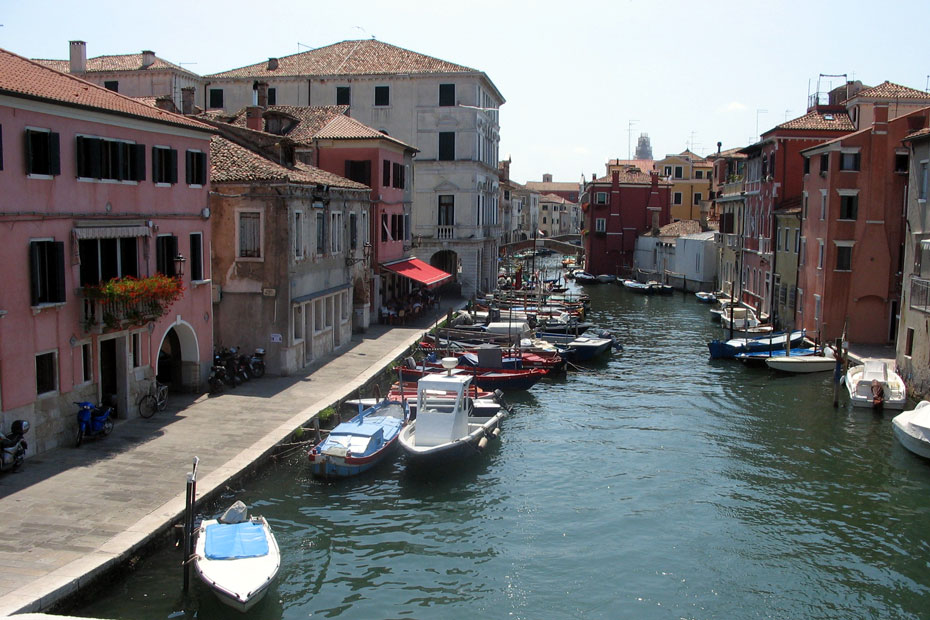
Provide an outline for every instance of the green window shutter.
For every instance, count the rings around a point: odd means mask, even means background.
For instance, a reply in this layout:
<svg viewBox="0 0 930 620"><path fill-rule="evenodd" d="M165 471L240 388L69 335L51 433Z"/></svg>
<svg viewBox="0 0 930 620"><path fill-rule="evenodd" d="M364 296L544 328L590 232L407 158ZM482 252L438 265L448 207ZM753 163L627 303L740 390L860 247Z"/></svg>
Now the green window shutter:
<svg viewBox="0 0 930 620"><path fill-rule="evenodd" d="M146 181L145 145L139 144L133 144L129 146L133 164L133 172L134 180L139 181Z"/></svg>
<svg viewBox="0 0 930 620"><path fill-rule="evenodd" d="M189 151L186 151L186 156L185 161L186 167L186 182L189 186L193 181L193 152Z"/></svg>
<svg viewBox="0 0 930 620"><path fill-rule="evenodd" d="M60 137L58 133L54 132L50 132L48 135L49 139L49 175L60 175L61 171L60 162Z"/></svg>
<svg viewBox="0 0 930 620"><path fill-rule="evenodd" d="M170 149L169 178L169 182L172 184L176 184L178 180L178 154L176 149Z"/></svg>
<svg viewBox="0 0 930 620"><path fill-rule="evenodd" d="M156 183L160 181L160 166L159 161L158 150L154 146L152 149L152 181Z"/></svg>
<svg viewBox="0 0 930 620"><path fill-rule="evenodd" d="M40 249L39 242L31 242L29 248L30 270L30 283L31 305L34 306L38 305L41 292L40 279L41 281L40 268Z"/></svg>
<svg viewBox="0 0 930 620"><path fill-rule="evenodd" d="M53 289L55 294L54 302L66 302L65 272L65 263L64 242L58 241L54 243L54 262L53 269L50 269L50 280L49 285L50 293Z"/></svg>

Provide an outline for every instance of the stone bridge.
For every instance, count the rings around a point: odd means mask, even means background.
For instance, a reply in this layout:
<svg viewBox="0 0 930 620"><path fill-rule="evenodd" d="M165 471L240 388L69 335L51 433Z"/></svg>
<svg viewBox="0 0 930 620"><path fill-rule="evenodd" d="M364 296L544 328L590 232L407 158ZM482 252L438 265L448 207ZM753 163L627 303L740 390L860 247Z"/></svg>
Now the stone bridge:
<svg viewBox="0 0 930 620"><path fill-rule="evenodd" d="M580 235L564 235L557 237L549 237L533 239L529 239L500 245L501 254L511 255L526 249L539 248L546 248L565 255L574 256L583 253L583 248L570 242L580 240Z"/></svg>

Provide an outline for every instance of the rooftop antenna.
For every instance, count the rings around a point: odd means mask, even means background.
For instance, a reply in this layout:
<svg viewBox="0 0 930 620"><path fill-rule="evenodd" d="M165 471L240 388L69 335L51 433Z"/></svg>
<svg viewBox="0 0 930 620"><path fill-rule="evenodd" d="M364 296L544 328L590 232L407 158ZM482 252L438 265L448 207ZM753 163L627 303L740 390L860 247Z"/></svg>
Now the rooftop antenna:
<svg viewBox="0 0 930 620"><path fill-rule="evenodd" d="M370 33L362 27L357 25L352 27L353 29L357 29L364 33L364 34L369 35L372 40L376 39L376 36Z"/></svg>
<svg viewBox="0 0 930 620"><path fill-rule="evenodd" d="M756 109L756 140L760 140L761 136L759 133L759 118L760 114L769 112L765 109Z"/></svg>

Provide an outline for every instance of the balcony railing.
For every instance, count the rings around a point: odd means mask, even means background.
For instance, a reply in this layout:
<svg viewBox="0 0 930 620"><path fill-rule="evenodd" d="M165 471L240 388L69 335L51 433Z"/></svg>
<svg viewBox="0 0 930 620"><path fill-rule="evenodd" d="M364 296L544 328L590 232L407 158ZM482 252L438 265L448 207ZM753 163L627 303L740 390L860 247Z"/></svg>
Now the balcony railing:
<svg viewBox="0 0 930 620"><path fill-rule="evenodd" d="M164 312L162 304L154 300L141 300L137 302L111 301L84 297L83 302L83 308L82 323L86 332L102 333L140 325L156 320L161 317Z"/></svg>
<svg viewBox="0 0 930 620"><path fill-rule="evenodd" d="M745 190L745 185L744 181L741 177L740 179L726 182L720 185L718 198L728 195L737 195Z"/></svg>
<svg viewBox="0 0 930 620"><path fill-rule="evenodd" d="M930 314L930 280L928 280L912 276L911 280L909 300L909 308Z"/></svg>
<svg viewBox="0 0 930 620"><path fill-rule="evenodd" d="M438 226L436 231L436 235L437 239L444 240L450 240L454 238L454 226Z"/></svg>

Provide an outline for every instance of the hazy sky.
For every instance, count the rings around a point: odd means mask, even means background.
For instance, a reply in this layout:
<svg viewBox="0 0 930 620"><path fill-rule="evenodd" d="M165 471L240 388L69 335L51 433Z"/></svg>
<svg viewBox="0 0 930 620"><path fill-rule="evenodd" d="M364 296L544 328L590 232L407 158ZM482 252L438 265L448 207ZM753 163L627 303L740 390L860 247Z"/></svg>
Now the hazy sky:
<svg viewBox="0 0 930 620"><path fill-rule="evenodd" d="M501 158L512 157L511 176L518 181L539 180L545 171L566 182L604 172L606 159L630 155L641 132L649 134L656 159L689 148L702 155L715 151L719 140L725 149L752 143L758 133L805 112L808 93L816 90L819 74L844 74L873 86L885 80L924 90L930 73L930 47L926 43L926 27L930 20L930 0L815 2L808 1L718 2L623 0L601 2L418 1L223 1L0 0L0 47L30 58L67 58L69 40L86 40L88 57L154 50L158 56L202 75L247 65L348 39L375 37L381 41L484 71L508 101L501 109ZM821 79L821 91L842 83L843 78Z"/></svg>

